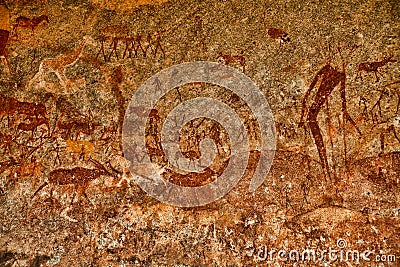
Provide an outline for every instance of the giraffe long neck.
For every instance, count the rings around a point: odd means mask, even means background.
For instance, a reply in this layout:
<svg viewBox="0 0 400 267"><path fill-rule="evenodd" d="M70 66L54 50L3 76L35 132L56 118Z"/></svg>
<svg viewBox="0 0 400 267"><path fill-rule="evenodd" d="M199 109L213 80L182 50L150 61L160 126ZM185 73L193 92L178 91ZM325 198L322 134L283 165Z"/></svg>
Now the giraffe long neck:
<svg viewBox="0 0 400 267"><path fill-rule="evenodd" d="M38 25L43 21L46 19L42 16L38 16L40 17L36 17L31 19L31 23L33 26L37 26Z"/></svg>
<svg viewBox="0 0 400 267"><path fill-rule="evenodd" d="M83 49L85 45L85 40L83 40L78 48L71 54L64 57L64 61L65 65L67 65L71 64L76 61L82 52Z"/></svg>

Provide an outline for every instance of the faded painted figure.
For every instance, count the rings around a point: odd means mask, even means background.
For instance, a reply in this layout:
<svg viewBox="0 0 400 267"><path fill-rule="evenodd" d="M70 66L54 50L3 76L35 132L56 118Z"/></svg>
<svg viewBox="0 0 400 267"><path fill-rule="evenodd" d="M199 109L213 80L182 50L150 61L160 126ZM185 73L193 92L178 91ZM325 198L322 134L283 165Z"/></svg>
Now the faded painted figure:
<svg viewBox="0 0 400 267"><path fill-rule="evenodd" d="M9 72L11 72L10 67L7 56L6 52L6 48L5 50L8 41L9 35L9 31L0 29L0 57L3 57L5 61L5 65L7 66Z"/></svg>
<svg viewBox="0 0 400 267"><path fill-rule="evenodd" d="M356 124L347 111L345 92L345 81L346 77L345 70L346 66L343 63L343 71L339 71L336 67L331 67L329 60L324 67L319 71L317 73L305 95L303 101L300 126L304 126L304 117L307 107L307 99L318 81L321 77L321 82L314 99L313 103L307 112L307 122L310 128L315 144L317 148L321 164L327 177L330 178L331 174L326 153L326 149L318 122L317 118L320 111L325 103L328 104L328 98L336 86L340 85L340 95L342 103L342 111L344 123L350 122L357 130L360 135L362 135Z"/></svg>

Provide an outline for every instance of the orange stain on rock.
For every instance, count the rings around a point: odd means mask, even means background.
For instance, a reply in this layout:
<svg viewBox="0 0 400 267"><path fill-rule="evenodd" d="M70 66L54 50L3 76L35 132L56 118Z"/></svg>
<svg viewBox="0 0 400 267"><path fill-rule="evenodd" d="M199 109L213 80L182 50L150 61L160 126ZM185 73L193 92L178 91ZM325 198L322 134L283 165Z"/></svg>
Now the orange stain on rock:
<svg viewBox="0 0 400 267"><path fill-rule="evenodd" d="M0 5L0 29L9 31L11 30L10 25L10 13L8 9L5 5Z"/></svg>
<svg viewBox="0 0 400 267"><path fill-rule="evenodd" d="M102 8L113 10L119 12L127 12L132 11L137 8L143 5L153 5L162 4L167 2L170 0L138 0L134 1L126 0L92 0L92 3L98 5Z"/></svg>

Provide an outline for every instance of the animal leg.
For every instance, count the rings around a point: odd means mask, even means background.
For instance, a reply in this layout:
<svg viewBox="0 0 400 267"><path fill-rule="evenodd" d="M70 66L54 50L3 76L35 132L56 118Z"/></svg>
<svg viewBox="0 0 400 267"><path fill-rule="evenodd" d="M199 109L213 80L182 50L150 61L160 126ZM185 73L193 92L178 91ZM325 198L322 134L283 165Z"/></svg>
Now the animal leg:
<svg viewBox="0 0 400 267"><path fill-rule="evenodd" d="M35 81L38 80L39 80L41 84L42 82L43 69L42 64L39 66L39 70L29 82L28 84L28 88L30 88Z"/></svg>
<svg viewBox="0 0 400 267"><path fill-rule="evenodd" d="M126 53L128 50L129 43L127 41L125 44L125 47L122 57L123 60L125 57Z"/></svg>
<svg viewBox="0 0 400 267"><path fill-rule="evenodd" d="M58 161L59 166L61 163L58 150L57 148L56 152L56 156L54 160L53 165L56 166L56 162Z"/></svg>
<svg viewBox="0 0 400 267"><path fill-rule="evenodd" d="M133 45L134 55L135 53L134 57L137 58L138 56L138 52L139 46L137 46Z"/></svg>
<svg viewBox="0 0 400 267"><path fill-rule="evenodd" d="M398 99L397 101L396 114L399 112L400 104L400 93L398 92L396 92Z"/></svg>
<svg viewBox="0 0 400 267"><path fill-rule="evenodd" d="M380 142L381 154L385 153L384 152L385 144L384 138L385 132L381 133L380 134Z"/></svg>
<svg viewBox="0 0 400 267"><path fill-rule="evenodd" d="M114 53L118 61L118 59L119 59L117 51L118 41L117 37L116 39L115 37L112 41L111 46L110 44L110 48L112 45L112 49L109 55L108 60L109 62L113 53Z"/></svg>
<svg viewBox="0 0 400 267"><path fill-rule="evenodd" d="M39 191L40 191L49 184L46 182L38 188L32 196L31 199L33 199ZM51 197L52 195L52 189L51 191Z"/></svg>
<svg viewBox="0 0 400 267"><path fill-rule="evenodd" d="M326 153L326 149L324 143L320 128L318 124L317 119L318 112L316 111L310 111L310 112L307 119L308 120L308 124L312 133L315 144L317 147L318 152L321 162L322 166L328 177L329 179L330 177L330 172Z"/></svg>
<svg viewBox="0 0 400 267"><path fill-rule="evenodd" d="M118 47L118 43L119 41L117 38L116 41L115 41L113 50L114 50L116 58L118 59L116 60L119 60L119 56L117 51Z"/></svg>
<svg viewBox="0 0 400 267"><path fill-rule="evenodd" d="M82 194L88 202L91 206L92 204L88 196L84 190L82 193Z"/></svg>
<svg viewBox="0 0 400 267"><path fill-rule="evenodd" d="M70 207L65 208L61 213L60 216L66 219L71 222L77 223L79 221L75 219L74 219L69 216L68 217L68 212L72 210L72 208Z"/></svg>
<svg viewBox="0 0 400 267"><path fill-rule="evenodd" d="M165 52L163 48L159 42L158 41L154 51L154 58L156 56L158 47L159 47L164 57L165 57Z"/></svg>
<svg viewBox="0 0 400 267"><path fill-rule="evenodd" d="M361 71L358 71L355 79L356 82L358 78L360 78L362 82L362 78Z"/></svg>
<svg viewBox="0 0 400 267"><path fill-rule="evenodd" d="M72 206L75 199L76 193L75 189L73 195L71 202L70 201L70 206Z"/></svg>
<svg viewBox="0 0 400 267"><path fill-rule="evenodd" d="M140 42L138 42L138 45L137 50L140 48L144 56L145 58L146 56L146 52L143 48Z"/></svg>
<svg viewBox="0 0 400 267"><path fill-rule="evenodd" d="M104 41L99 42L101 43L101 46L96 56L96 60L101 52L102 54L105 62L106 60L106 58L104 50Z"/></svg>
<svg viewBox="0 0 400 267"><path fill-rule="evenodd" d="M379 80L378 74L377 76L378 71L374 71L375 76L376 78L376 82L380 81Z"/></svg>
<svg viewBox="0 0 400 267"><path fill-rule="evenodd" d="M71 87L71 81L63 74L65 73L59 73L61 72L54 71L54 72L59 80L62 87L67 90L68 89Z"/></svg>
<svg viewBox="0 0 400 267"><path fill-rule="evenodd" d="M6 64L9 73L13 73L11 72L11 68L6 54L2 55L4 56L5 66Z"/></svg>
<svg viewBox="0 0 400 267"><path fill-rule="evenodd" d="M153 50L154 54L153 57L156 57L157 53L157 50L159 46L158 42ZM162 47L161 50L162 52Z"/></svg>
<svg viewBox="0 0 400 267"><path fill-rule="evenodd" d="M128 58L132 58L134 43L132 42L131 41L131 45L128 49Z"/></svg>
<svg viewBox="0 0 400 267"><path fill-rule="evenodd" d="M394 124L393 126L392 124L387 130L388 133L393 132L394 136L397 140L400 144L400 140L395 130Z"/></svg>
<svg viewBox="0 0 400 267"><path fill-rule="evenodd" d="M53 193L54 189L53 185L50 185L50 194L49 198L53 201Z"/></svg>

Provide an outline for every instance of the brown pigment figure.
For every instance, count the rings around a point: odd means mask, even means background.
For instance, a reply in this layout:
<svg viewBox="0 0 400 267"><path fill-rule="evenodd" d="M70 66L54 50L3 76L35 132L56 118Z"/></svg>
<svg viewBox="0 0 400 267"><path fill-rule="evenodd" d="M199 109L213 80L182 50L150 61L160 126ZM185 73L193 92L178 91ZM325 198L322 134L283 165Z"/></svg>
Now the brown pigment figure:
<svg viewBox="0 0 400 267"><path fill-rule="evenodd" d="M133 37L123 37L122 40L124 41L125 45L125 47L122 58L124 59L126 55L126 52L128 52L128 54L127 58L132 58L132 55L135 44L135 41Z"/></svg>
<svg viewBox="0 0 400 267"><path fill-rule="evenodd" d="M103 36L99 36L97 39L99 40L101 45L99 50L96 56L97 59L101 52L103 56L105 63L107 60L107 56L106 58L104 47L104 43L109 39L111 38L109 37Z"/></svg>
<svg viewBox="0 0 400 267"><path fill-rule="evenodd" d="M199 43L198 44L203 48L201 49L206 50L205 40L203 26L203 21L201 17L202 16L196 15L194 19L195 20L194 27L195 38L197 38L199 39Z"/></svg>
<svg viewBox="0 0 400 267"><path fill-rule="evenodd" d="M108 171L102 164L95 160L90 158L89 160L97 167L95 169L91 169L82 167L75 167L71 169L67 169L61 168L53 170L50 172L46 182L39 187L32 196L31 201L44 187L49 186L50 188L50 198L53 202L53 191L56 186L73 185L75 188L70 205L71 206L66 208L62 211L61 215L65 217L69 220L73 222L77 222L78 221L68 216L67 212L72 209L71 207L74 201L77 192L81 196L85 197L89 204L91 203L87 194L86 195L86 191L92 181L98 179L101 175L105 175L116 178L116 176Z"/></svg>
<svg viewBox="0 0 400 267"><path fill-rule="evenodd" d="M14 32L16 37L18 37L17 30L19 28L30 28L32 32L32 35L34 35L34 30L41 22L45 21L49 24L49 20L47 15L43 15L36 17L32 18L28 18L23 16L18 17L13 27L13 32Z"/></svg>
<svg viewBox="0 0 400 267"><path fill-rule="evenodd" d="M157 49L160 48L160 50L165 58L165 52L161 44L161 32L159 30L155 33L156 39L156 44L154 50L154 57L155 57L157 53Z"/></svg>
<svg viewBox="0 0 400 267"><path fill-rule="evenodd" d="M112 48L110 53L108 57L108 61L112 60L111 59L112 54L114 53L118 61L119 58L117 50L120 39L121 40L123 39L119 37L114 37L113 36L112 41L110 45L110 48Z"/></svg>
<svg viewBox="0 0 400 267"><path fill-rule="evenodd" d="M221 58L222 58L225 65L230 65L228 64L236 63L236 62L240 64L241 65L243 69L243 73L245 73L245 68L246 64L245 61L245 57L242 55L237 55L223 54L221 51L216 58L217 60ZM244 53L242 50L242 54Z"/></svg>
<svg viewBox="0 0 400 267"><path fill-rule="evenodd" d="M268 28L267 25L265 17L266 17L266 12L264 12L264 16L262 20L264 21L264 25L265 29L267 29L268 36L273 39L279 40L279 48L280 48L282 43L286 43L290 42L290 38L288 33L284 30L279 28L273 28L275 27Z"/></svg>
<svg viewBox="0 0 400 267"><path fill-rule="evenodd" d="M325 175L330 179L330 171L326 154L326 150L320 128L317 119L319 113L325 103L327 103L328 98L336 86L340 85L340 95L342 102L342 112L345 125L348 120L355 128L361 136L361 133L353 119L350 116L347 110L345 92L345 81L346 77L345 70L346 66L343 62L343 71L341 72L335 67L331 67L329 60L324 67L319 71L317 73L309 88L304 96L300 123L300 127L304 125L304 117L307 107L307 99L313 89L320 78L321 78L321 82L314 99L313 103L307 112L307 122L310 128L316 146Z"/></svg>
<svg viewBox="0 0 400 267"><path fill-rule="evenodd" d="M388 57L383 57L385 58L381 61L375 62L363 62L359 64L358 73L356 77L356 80L359 76L362 80L361 72L374 72L376 78L376 82L380 81L379 80L379 78L377 74L379 74L383 77L382 73L379 72L379 68L383 67L384 66L389 63L393 63L398 61L391 59L394 57L392 56Z"/></svg>
<svg viewBox="0 0 400 267"><path fill-rule="evenodd" d="M280 40L280 44L282 43L286 43L290 42L290 38L287 32L281 29L275 28L269 28L268 31L268 35L273 39L278 39Z"/></svg>
<svg viewBox="0 0 400 267"><path fill-rule="evenodd" d="M141 43L142 37L141 35L137 34L135 38L135 43L136 41L137 45L134 49L135 53L135 57L138 57L138 52L139 48L140 48L145 58L146 56L147 48L146 50L142 47Z"/></svg>
<svg viewBox="0 0 400 267"><path fill-rule="evenodd" d="M11 72L11 71L7 56L6 47L9 36L9 31L0 29L0 57L4 57L5 63L5 64L7 67L9 72Z"/></svg>

